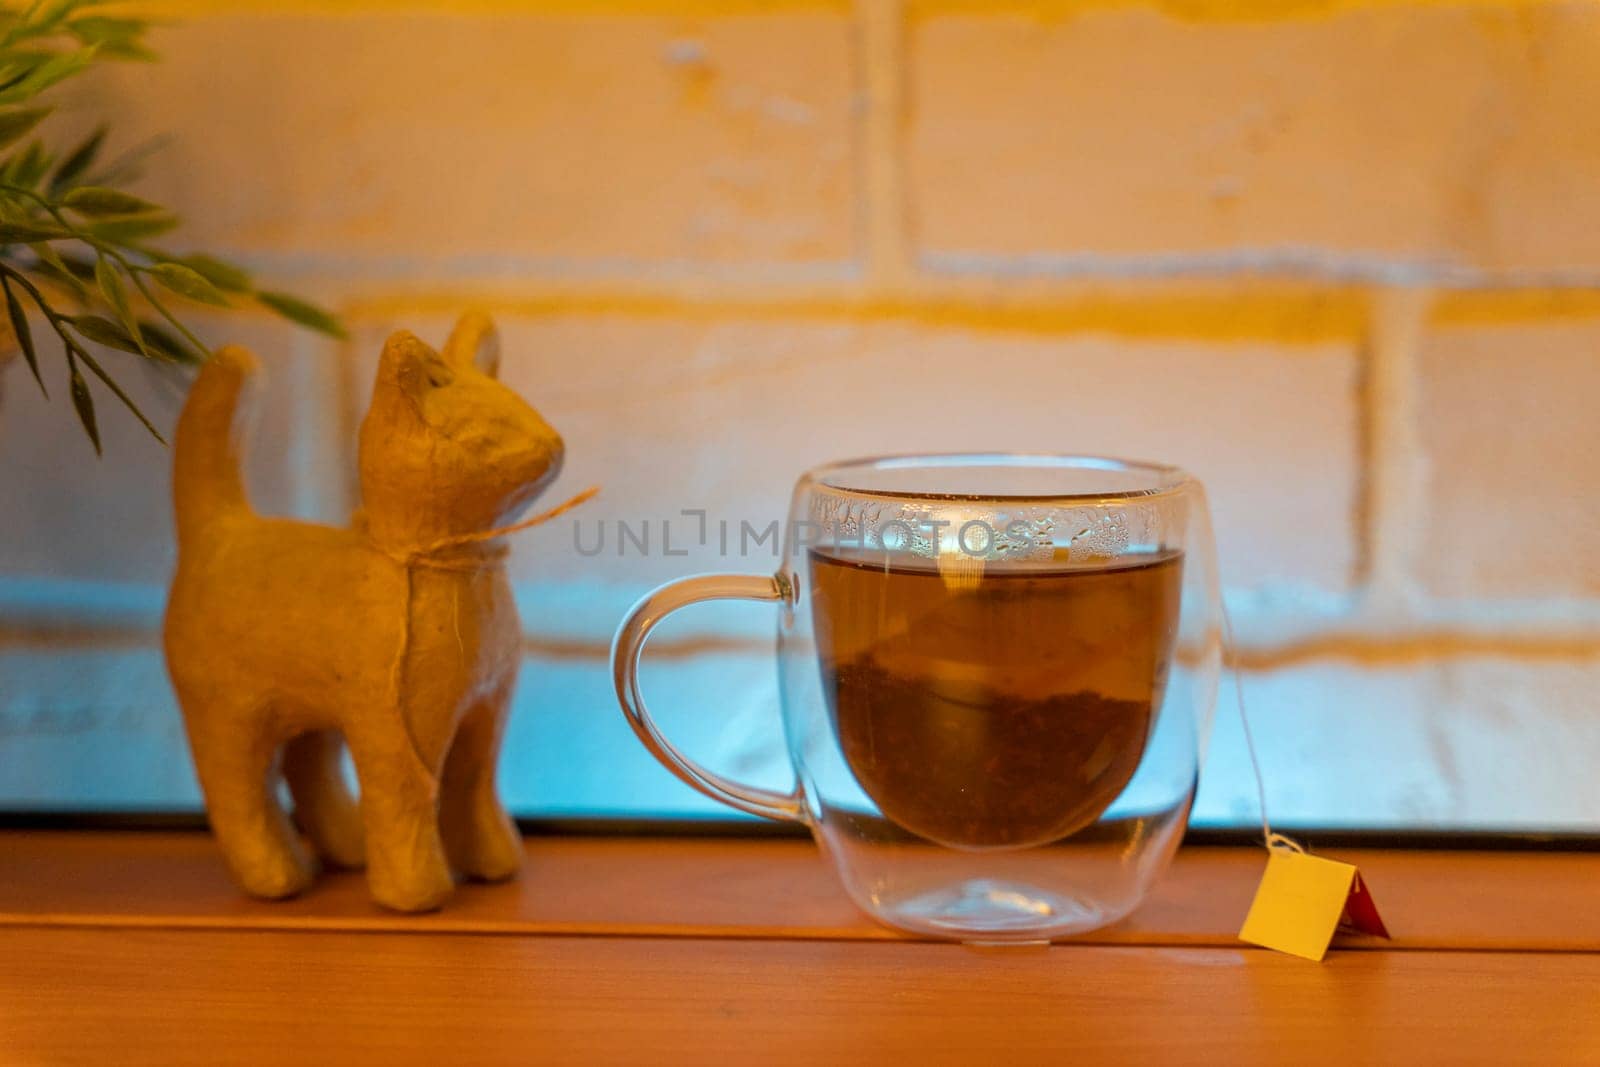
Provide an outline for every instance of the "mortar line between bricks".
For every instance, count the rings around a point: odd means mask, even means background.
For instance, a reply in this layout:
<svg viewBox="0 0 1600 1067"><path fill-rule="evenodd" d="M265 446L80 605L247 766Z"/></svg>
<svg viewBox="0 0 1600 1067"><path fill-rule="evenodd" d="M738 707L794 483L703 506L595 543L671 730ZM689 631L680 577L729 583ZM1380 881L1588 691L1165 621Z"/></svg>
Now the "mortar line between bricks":
<svg viewBox="0 0 1600 1067"><path fill-rule="evenodd" d="M965 16L1026 17L1047 25L1108 11L1147 9L1181 22L1200 24L1213 23L1307 21L1391 6L1395 0L1171 0L910 0L907 16L915 20ZM1555 6L1562 0L1425 0L1418 6L1448 8L1515 10Z"/></svg>
<svg viewBox="0 0 1600 1067"><path fill-rule="evenodd" d="M1353 383L1356 426L1355 441L1355 481L1350 520L1352 547L1350 588L1357 596L1370 586L1372 580L1374 545L1373 517L1375 510L1376 477L1374 472L1377 450L1374 409L1376 405L1372 335L1371 329L1357 350Z"/></svg>
<svg viewBox="0 0 1600 1067"><path fill-rule="evenodd" d="M1600 636L1584 633L1529 635L1475 634L1439 628L1402 635L1367 635L1349 632L1314 634L1268 646L1239 646L1237 663L1247 671L1269 671L1315 661L1346 661L1375 667L1457 659L1503 658L1527 662L1586 662L1600 659ZM160 632L153 628L29 628L0 625L0 651L110 651L160 647ZM764 658L773 655L771 639L730 636L663 638L651 643L649 656L668 661L720 655ZM608 640L527 633L521 642L524 656L552 659L608 661Z"/></svg>
<svg viewBox="0 0 1600 1067"><path fill-rule="evenodd" d="M857 0L855 17L862 98L858 121L862 189L860 208L869 287L879 293L901 292L911 274L907 206L905 197L904 108L904 43L900 0Z"/></svg>
<svg viewBox="0 0 1600 1067"><path fill-rule="evenodd" d="M1362 465L1355 513L1358 560L1355 587L1369 609L1405 614L1418 602L1413 566L1425 540L1425 460L1418 436L1416 397L1417 352L1429 318L1434 293L1422 288L1386 289L1376 294L1369 333L1360 356Z"/></svg>
<svg viewBox="0 0 1600 1067"><path fill-rule="evenodd" d="M348 514L353 516L360 506L360 491L357 456L360 423L367 407L363 399L370 387L357 379L364 364L353 349L354 340L338 341L338 367L336 373L333 417L337 439L335 443L339 464L336 474L338 483L333 492Z"/></svg>
<svg viewBox="0 0 1600 1067"><path fill-rule="evenodd" d="M849 10L851 0L397 0L227 0L149 0L139 6L139 13L147 17L193 21L237 15L350 17L355 16L481 16L609 17L628 16L687 18L762 16L811 13L842 14Z"/></svg>
<svg viewBox="0 0 1600 1067"><path fill-rule="evenodd" d="M1124 337L1185 340L1274 341L1289 345L1358 340L1367 322L1367 289L1359 286L1322 287L1272 286L1247 291L1231 285L1227 291L1172 291L1157 299L1141 294L1094 292L1045 296L965 295L888 296L859 292L792 297L770 295L704 296L666 292L547 292L537 295L451 288L348 297L338 308L351 321L438 313L452 315L471 305L495 314L528 317L601 316L692 321L745 321L902 322L936 328L1053 336L1090 332Z"/></svg>
<svg viewBox="0 0 1600 1067"><path fill-rule="evenodd" d="M389 287L349 293L337 305L347 319L385 319L433 313L456 314L466 306L479 306L492 313L523 317L594 316L690 320L902 322L936 328L1052 336L1091 332L1122 337L1204 341L1269 341L1291 346L1336 341L1359 342L1367 338L1371 289L1365 285L1300 283L1237 279L1225 284L1202 286L1174 283L1122 288L1113 283L1058 292L953 289L897 296L874 295L855 288L803 294L576 288L551 280L545 287L437 286L412 290ZM1600 291L1577 290L1493 291L1438 291L1426 325L1436 330L1600 319ZM283 281L314 290L309 281L284 277Z"/></svg>
<svg viewBox="0 0 1600 1067"><path fill-rule="evenodd" d="M338 17L362 15L461 15L730 17L811 12L836 13L848 10L850 0L402 0L233 0L223 5L214 0L153 0L140 6L141 15L192 20L235 15L309 15ZM1394 0L1182 0L911 0L906 14L913 21L955 16L1027 17L1043 23L1061 22L1105 11L1146 8L1182 22L1203 23L1303 21L1386 7ZM1563 0L1424 0L1423 6L1512 10L1559 6Z"/></svg>
<svg viewBox="0 0 1600 1067"><path fill-rule="evenodd" d="M343 420L344 369L318 357L321 341L303 333L294 333L288 342L291 352L289 389L298 420L284 451L288 474L292 515L323 520L337 519L345 513L345 493L341 478L335 485L328 485L319 468L331 454L342 464L348 459Z"/></svg>

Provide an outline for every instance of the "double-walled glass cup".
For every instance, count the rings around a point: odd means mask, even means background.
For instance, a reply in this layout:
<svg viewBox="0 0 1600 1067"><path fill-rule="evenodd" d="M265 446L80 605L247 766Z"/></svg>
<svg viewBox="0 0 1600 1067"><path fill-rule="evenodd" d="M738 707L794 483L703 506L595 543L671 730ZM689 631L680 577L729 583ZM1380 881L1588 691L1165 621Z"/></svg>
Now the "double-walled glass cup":
<svg viewBox="0 0 1600 1067"><path fill-rule="evenodd" d="M807 824L857 905L879 920L909 931L975 941L1050 939L1113 923L1134 909L1179 844L1193 798L1215 697L1221 645L1216 570L1207 504L1201 484L1174 467L1091 457L998 454L890 457L829 464L803 476L794 490L779 571L771 576L707 575L670 582L639 602L618 631L611 659L618 699L640 739L670 770L700 791L743 812ZM777 649L785 732L797 783L785 795L734 782L692 762L658 731L641 698L635 671L651 628L677 607L718 598L771 601L779 614Z"/></svg>

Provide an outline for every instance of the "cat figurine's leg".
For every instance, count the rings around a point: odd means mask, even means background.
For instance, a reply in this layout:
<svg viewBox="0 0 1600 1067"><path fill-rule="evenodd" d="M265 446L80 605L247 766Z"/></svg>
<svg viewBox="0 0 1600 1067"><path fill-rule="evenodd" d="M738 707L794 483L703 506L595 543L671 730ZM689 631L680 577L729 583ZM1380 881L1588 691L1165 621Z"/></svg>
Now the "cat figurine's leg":
<svg viewBox="0 0 1600 1067"><path fill-rule="evenodd" d="M468 877L497 882L516 876L523 858L521 837L499 801L495 778L498 756L510 707L511 685L509 681L482 703L471 709L460 723L446 762L441 786L440 821L447 851L454 868Z"/></svg>
<svg viewBox="0 0 1600 1067"><path fill-rule="evenodd" d="M345 868L360 868L364 862L363 830L360 810L345 781L341 765L342 741L337 731L323 730L303 734L290 740L284 750L283 769L294 803L294 820L311 840L317 851L330 865Z"/></svg>
<svg viewBox="0 0 1600 1067"><path fill-rule="evenodd" d="M359 778L360 809L364 828L367 878L371 894L378 903L398 911L425 911L439 907L454 890L454 879L445 855L438 824L438 773L444 754L430 754L426 763L413 744L401 711L388 707L348 716L345 733Z"/></svg>
<svg viewBox="0 0 1600 1067"><path fill-rule="evenodd" d="M306 850L278 799L277 745L266 729L266 714L249 706L224 707L216 697L180 693L194 760L206 802L210 824L236 882L250 894L271 899L291 896L305 889L316 875L315 860Z"/></svg>

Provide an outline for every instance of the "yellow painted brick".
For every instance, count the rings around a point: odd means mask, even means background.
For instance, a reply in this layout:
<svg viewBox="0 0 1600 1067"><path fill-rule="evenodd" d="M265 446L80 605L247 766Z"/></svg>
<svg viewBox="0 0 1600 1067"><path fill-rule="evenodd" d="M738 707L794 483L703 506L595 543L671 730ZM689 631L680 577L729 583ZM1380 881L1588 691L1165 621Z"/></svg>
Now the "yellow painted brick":
<svg viewBox="0 0 1600 1067"><path fill-rule="evenodd" d="M910 210L919 251L932 266L951 269L1098 272L1188 270L1251 266L1370 277L1396 277L1396 264L1458 276L1522 271L1594 275L1600 260L1600 129L1588 119L1600 102L1600 6L1556 2L1517 5L1329 4L1325 18L1224 22L1174 17L1144 4L1072 4L1073 17L1050 21L1030 15L1031 5L1006 5L1000 13L926 14L910 27L908 64Z"/></svg>
<svg viewBox="0 0 1600 1067"><path fill-rule="evenodd" d="M1600 596L1600 336L1600 323L1554 322L1544 325L1444 328L1428 336L1420 356L1420 412L1422 441L1427 450L1428 502L1423 553L1415 563L1429 591L1446 596Z"/></svg>
<svg viewBox="0 0 1600 1067"><path fill-rule="evenodd" d="M149 192L183 209L188 240L329 271L356 270L375 276L517 275L532 270L607 272L680 264L840 264L853 256L849 19L828 11L783 10L725 18L655 15L273 15L203 18L157 34L160 65L119 65L102 72L73 105L82 120L103 115L130 143L145 135L170 134L173 141L152 168Z"/></svg>
<svg viewBox="0 0 1600 1067"><path fill-rule="evenodd" d="M1345 589L1353 560L1356 430L1353 348L1339 342L1300 346L1289 357L1273 346L1007 334L893 322L682 320L609 314L568 314L537 317L501 316L506 379L541 409L569 442L568 466L551 500L594 482L604 487L602 497L579 513L586 531L603 518L612 532L602 557L580 558L565 520L521 536L514 572L526 582L602 578L639 587L698 569L770 570L770 554L720 560L717 540L681 559L661 556L659 519L674 520L676 548L691 523L680 510L706 507L712 520L749 521L758 529L785 513L792 483L805 468L832 459L889 452L992 450L1074 451L1154 458L1188 465L1211 485L1227 582L1240 587L1299 585L1328 590ZM402 324L438 344L450 322L439 315L398 315L358 323L352 344L360 392L353 406L364 409L372 361L388 329ZM651 557L617 556L614 522L649 519L656 526Z"/></svg>

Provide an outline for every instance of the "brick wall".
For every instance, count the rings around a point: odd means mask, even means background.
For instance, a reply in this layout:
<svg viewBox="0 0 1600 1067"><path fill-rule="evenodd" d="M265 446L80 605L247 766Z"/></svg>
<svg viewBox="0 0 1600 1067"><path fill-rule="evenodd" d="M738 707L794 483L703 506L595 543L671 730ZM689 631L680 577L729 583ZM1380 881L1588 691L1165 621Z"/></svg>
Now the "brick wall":
<svg viewBox="0 0 1600 1067"><path fill-rule="evenodd" d="M1132 0L734 2L516 0L467 6L262 2L177 5L184 24L159 34L162 65L113 70L68 102L74 123L108 113L129 138L170 132L148 192L183 208L191 237L340 308L353 329L349 344L322 343L263 319L206 320L211 339L241 339L264 354L272 379L251 471L262 509L338 520L348 506L351 437L380 338L400 324L437 339L467 303L494 310L505 332L506 374L568 438L567 487L606 486L584 520L640 519L697 507L736 520L780 515L795 473L825 458L890 450L1020 448L1138 455L1184 463L1208 482L1275 814L1288 824L1600 827L1600 137L1600 7L1589 3ZM0 805L192 805L179 724L151 641L171 555L164 453L127 420L106 416L107 458L92 464L64 408L45 408L14 366L0 408ZM530 649L506 759L507 793L527 812L711 811L644 756L613 706L603 661L611 627L636 594L714 558L577 558L564 524L520 537L515 565ZM674 624L645 684L684 747L721 768L778 785L785 775L763 610L754 607ZM1254 796L1226 692L1199 817L1249 824ZM176 394L154 378L140 388L170 420ZM703 631L755 638L696 644Z"/></svg>

